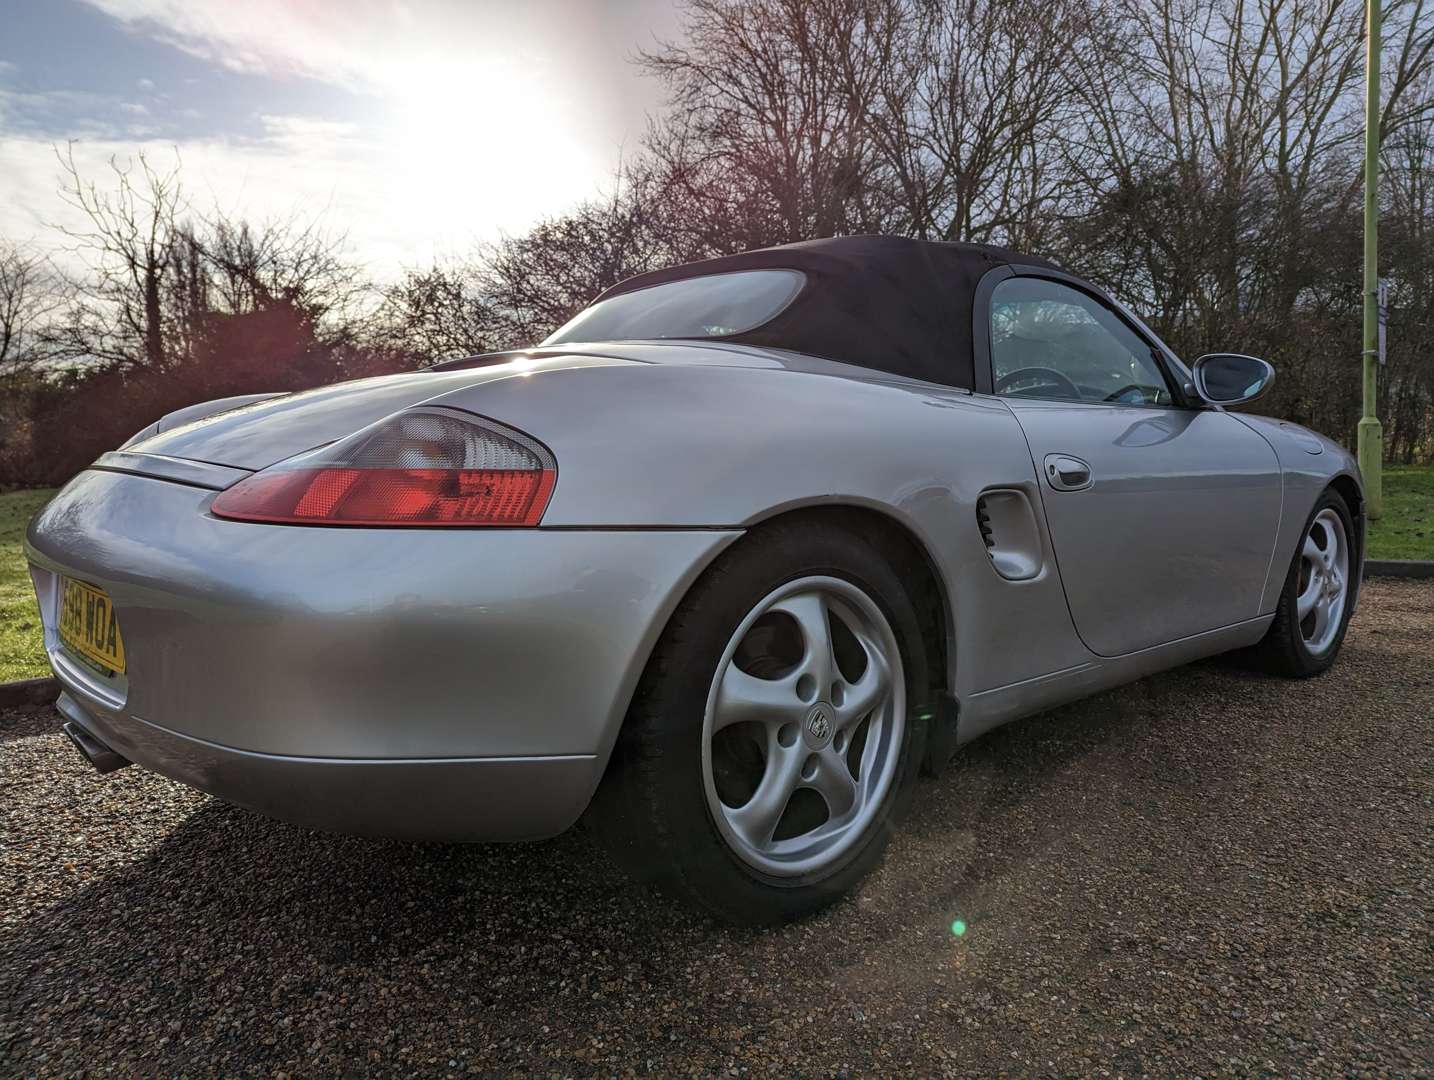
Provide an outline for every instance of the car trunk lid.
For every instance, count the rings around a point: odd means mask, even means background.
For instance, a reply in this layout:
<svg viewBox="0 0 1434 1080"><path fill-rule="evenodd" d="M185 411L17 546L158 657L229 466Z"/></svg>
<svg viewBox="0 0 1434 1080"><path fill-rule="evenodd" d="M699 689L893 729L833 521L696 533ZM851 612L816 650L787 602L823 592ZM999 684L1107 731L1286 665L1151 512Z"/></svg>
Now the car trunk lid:
<svg viewBox="0 0 1434 1080"><path fill-rule="evenodd" d="M303 452L344 437L395 412L443 397L451 392L502 379L538 376L562 369L638 362L610 356L524 354L477 367L409 372L332 385L255 402L198 419L147 437L123 448L131 463L120 471L138 471L135 461L143 458L176 459L254 472ZM101 460L100 467L115 468L118 462Z"/></svg>

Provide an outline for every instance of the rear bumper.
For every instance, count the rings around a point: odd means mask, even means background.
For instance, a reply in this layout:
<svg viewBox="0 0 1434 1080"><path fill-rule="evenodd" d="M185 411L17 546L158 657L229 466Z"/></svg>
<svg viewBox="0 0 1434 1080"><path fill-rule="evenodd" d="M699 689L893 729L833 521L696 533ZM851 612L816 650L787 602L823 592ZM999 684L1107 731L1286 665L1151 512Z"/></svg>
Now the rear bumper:
<svg viewBox="0 0 1434 1080"><path fill-rule="evenodd" d="M63 689L62 712L128 759L236 803L288 820L346 832L433 839L515 839L551 835L572 824L592 796L650 648L692 580L738 533L713 531L450 530L346 529L258 525L216 519L206 509L215 492L146 477L90 470L68 485L32 523L25 541L46 628L46 648ZM105 678L70 656L55 634L60 574L99 584L110 594L125 643L127 674Z"/></svg>
<svg viewBox="0 0 1434 1080"><path fill-rule="evenodd" d="M67 692L56 703L61 714L136 764L253 811L298 825L356 835L432 841L527 840L554 836L569 827L583 812L603 771L596 755L557 755L506 758L362 759L280 756L240 750L189 737L133 717L108 717L88 711Z"/></svg>

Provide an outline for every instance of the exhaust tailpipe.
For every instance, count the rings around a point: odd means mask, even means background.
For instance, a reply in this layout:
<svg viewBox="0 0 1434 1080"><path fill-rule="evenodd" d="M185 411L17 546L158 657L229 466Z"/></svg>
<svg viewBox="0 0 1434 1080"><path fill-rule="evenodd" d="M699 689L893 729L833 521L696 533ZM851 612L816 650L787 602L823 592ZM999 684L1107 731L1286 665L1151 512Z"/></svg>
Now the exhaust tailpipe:
<svg viewBox="0 0 1434 1080"><path fill-rule="evenodd" d="M132 764L130 760L123 757L78 724L70 720L63 725L62 730L76 748L99 773L106 774Z"/></svg>

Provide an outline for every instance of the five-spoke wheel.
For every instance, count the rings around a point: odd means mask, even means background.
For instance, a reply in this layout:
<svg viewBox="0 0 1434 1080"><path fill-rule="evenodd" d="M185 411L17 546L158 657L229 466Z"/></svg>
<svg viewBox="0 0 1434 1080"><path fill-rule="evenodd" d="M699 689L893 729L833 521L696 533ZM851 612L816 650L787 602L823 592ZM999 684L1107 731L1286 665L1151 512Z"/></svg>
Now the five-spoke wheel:
<svg viewBox="0 0 1434 1080"><path fill-rule="evenodd" d="M1264 639L1247 653L1248 659L1262 669L1287 676L1308 677L1326 670L1337 656L1351 614L1358 585L1360 533L1349 506L1338 492L1329 488L1318 499L1308 519L1299 547L1295 550L1277 606L1274 619Z"/></svg>
<svg viewBox="0 0 1434 1080"><path fill-rule="evenodd" d="M1321 655L1330 648L1340 628L1347 595L1350 561L1348 540L1343 521L1334 508L1327 507L1316 514L1308 529L1301 549L1300 581L1296 607L1300 629L1306 646L1312 655Z"/></svg>
<svg viewBox="0 0 1434 1080"><path fill-rule="evenodd" d="M725 838L739 856L765 873L785 876L809 873L836 859L863 833L892 780L905 724L904 677L895 634L875 601L852 583L835 577L813 576L786 582L753 606L728 641L709 691L702 736L703 778L708 805Z"/></svg>
<svg viewBox="0 0 1434 1080"><path fill-rule="evenodd" d="M649 662L591 819L617 857L637 876L655 880L725 920L761 924L806 915L845 895L876 865L912 792L924 745L922 728L908 713L928 679L926 648L908 586L894 568L902 552L817 516L755 528L702 575L672 617Z"/></svg>

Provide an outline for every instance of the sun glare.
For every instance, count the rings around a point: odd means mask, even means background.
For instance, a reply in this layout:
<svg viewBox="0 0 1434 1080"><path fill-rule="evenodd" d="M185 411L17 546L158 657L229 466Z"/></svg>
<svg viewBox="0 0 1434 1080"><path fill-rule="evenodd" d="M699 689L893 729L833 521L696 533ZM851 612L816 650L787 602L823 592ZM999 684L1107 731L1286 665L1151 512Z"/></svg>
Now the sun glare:
<svg viewBox="0 0 1434 1080"><path fill-rule="evenodd" d="M493 227L511 231L592 194L594 179L609 164L596 161L570 136L563 103L539 74L518 71L512 64L479 62L465 68L412 69L390 113L390 196L395 210L423 234L449 237L455 247L466 247L477 233L491 235Z"/></svg>

